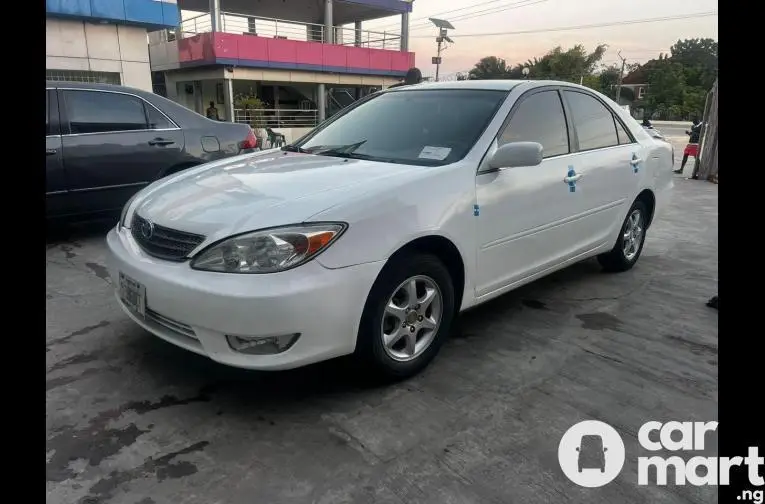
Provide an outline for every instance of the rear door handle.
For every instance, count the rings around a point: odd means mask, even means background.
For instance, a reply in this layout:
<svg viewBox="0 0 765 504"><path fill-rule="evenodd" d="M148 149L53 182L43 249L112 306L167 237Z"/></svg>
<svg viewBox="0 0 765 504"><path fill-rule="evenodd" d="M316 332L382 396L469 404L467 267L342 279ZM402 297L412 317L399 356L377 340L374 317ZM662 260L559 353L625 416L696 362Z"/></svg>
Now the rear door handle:
<svg viewBox="0 0 765 504"><path fill-rule="evenodd" d="M58 152L57 151L56 149L46 149L46 156L54 155Z"/></svg>
<svg viewBox="0 0 765 504"><path fill-rule="evenodd" d="M568 183L575 182L581 179L583 175L581 174L577 174L572 176L568 176L563 179L564 183Z"/></svg>
<svg viewBox="0 0 765 504"><path fill-rule="evenodd" d="M148 142L150 146L164 146L174 144L175 142L174 140L161 138L156 138Z"/></svg>

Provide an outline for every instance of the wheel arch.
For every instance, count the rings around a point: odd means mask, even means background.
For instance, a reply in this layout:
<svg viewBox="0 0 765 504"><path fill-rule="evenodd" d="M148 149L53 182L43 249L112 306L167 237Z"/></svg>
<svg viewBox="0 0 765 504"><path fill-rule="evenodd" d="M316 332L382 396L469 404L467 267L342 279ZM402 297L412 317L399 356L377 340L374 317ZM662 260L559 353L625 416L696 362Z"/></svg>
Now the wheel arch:
<svg viewBox="0 0 765 504"><path fill-rule="evenodd" d="M643 189L637 196L634 201L641 201L646 207L647 212L646 229L650 227L652 223L654 217L656 205L656 200L655 195L652 190L648 189Z"/></svg>
<svg viewBox="0 0 765 504"><path fill-rule="evenodd" d="M462 305L463 297L465 286L465 265L463 257L456 245L449 239L441 235L432 234L416 238L406 243L397 249L388 259L388 263L395 259L408 254L421 253L429 254L434 256L441 260L449 272L454 285L455 303L455 314L459 312Z"/></svg>

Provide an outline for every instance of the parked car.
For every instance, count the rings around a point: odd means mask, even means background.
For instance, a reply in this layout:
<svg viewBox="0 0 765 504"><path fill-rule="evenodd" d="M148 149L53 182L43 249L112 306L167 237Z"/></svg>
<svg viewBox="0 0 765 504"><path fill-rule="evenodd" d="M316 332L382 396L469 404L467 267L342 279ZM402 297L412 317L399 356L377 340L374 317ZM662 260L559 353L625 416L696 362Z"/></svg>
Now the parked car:
<svg viewBox="0 0 765 504"><path fill-rule="evenodd" d="M227 365L260 370L287 369L351 353L384 376L404 378L420 371L434 358L449 333L456 314L576 262L595 256L607 271L626 271L639 260L646 233L672 189L671 146L648 135L629 115L609 99L585 87L554 81L466 81L393 88L359 100L290 146L229 160L214 162L171 176L144 189L125 207L118 226L109 232L110 269L121 307L135 322L164 340Z"/></svg>
<svg viewBox="0 0 765 504"><path fill-rule="evenodd" d="M256 139L250 127L246 125L213 121L156 94L121 86L78 83L48 82L46 94L46 214L49 218L119 211L133 194L155 180L190 167L252 151L257 148Z"/></svg>

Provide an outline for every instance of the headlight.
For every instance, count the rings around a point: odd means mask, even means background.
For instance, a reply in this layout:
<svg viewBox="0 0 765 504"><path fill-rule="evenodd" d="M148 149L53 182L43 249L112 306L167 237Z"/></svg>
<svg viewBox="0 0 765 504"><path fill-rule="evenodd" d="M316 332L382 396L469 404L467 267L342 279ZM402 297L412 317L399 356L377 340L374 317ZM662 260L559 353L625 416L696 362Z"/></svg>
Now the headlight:
<svg viewBox="0 0 765 504"><path fill-rule="evenodd" d="M231 237L211 246L204 250L192 260L191 267L198 270L227 273L241 273L258 274L278 272L296 267L308 261L326 249L343 233L347 226L343 223L315 223L268 229Z"/></svg>
<svg viewBox="0 0 765 504"><path fill-rule="evenodd" d="M127 227L125 222L129 208L137 196L139 194L137 193L132 196L124 206L121 212L119 223L120 227Z"/></svg>

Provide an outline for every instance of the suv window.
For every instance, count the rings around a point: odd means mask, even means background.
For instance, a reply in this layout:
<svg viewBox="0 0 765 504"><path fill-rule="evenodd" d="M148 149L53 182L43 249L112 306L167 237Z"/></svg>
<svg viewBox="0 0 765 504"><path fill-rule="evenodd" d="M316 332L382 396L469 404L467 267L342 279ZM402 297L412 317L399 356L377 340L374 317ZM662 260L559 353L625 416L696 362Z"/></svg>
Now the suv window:
<svg viewBox="0 0 765 504"><path fill-rule="evenodd" d="M148 128L145 110L142 100L133 96L116 93L96 91L64 91L64 96L71 134L144 130Z"/></svg>
<svg viewBox="0 0 765 504"><path fill-rule="evenodd" d="M598 100L584 93L572 91L564 91L567 100L571 110L572 120L575 126L579 142L579 147L581 151L610 147L619 145L615 122L612 112L608 109Z"/></svg>
<svg viewBox="0 0 765 504"><path fill-rule="evenodd" d="M513 114L508 125L502 133L498 141L499 146L510 142L525 141L539 142L543 147L543 156L547 158L570 153L568 131L565 114L560 97L557 91L551 90L536 93L524 99Z"/></svg>

